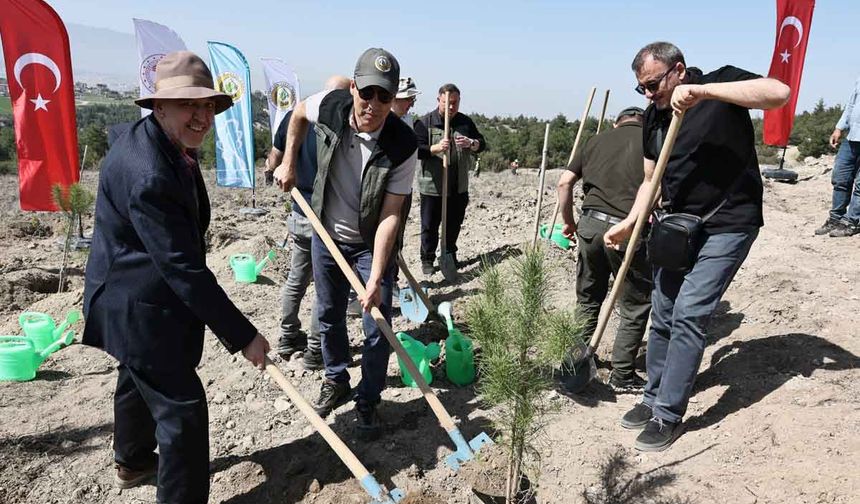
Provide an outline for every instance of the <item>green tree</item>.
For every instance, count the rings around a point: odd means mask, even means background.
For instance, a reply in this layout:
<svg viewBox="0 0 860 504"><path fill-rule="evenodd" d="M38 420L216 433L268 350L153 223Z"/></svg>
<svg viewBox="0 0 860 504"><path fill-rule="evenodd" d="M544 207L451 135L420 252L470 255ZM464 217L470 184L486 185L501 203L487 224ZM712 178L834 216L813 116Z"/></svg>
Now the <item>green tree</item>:
<svg viewBox="0 0 860 504"><path fill-rule="evenodd" d="M87 126L79 133L78 142L81 156L83 155L84 147L87 146L88 165L94 166L96 161L102 159L106 153L107 149L107 131L104 125L97 123L92 123Z"/></svg>
<svg viewBox="0 0 860 504"><path fill-rule="evenodd" d="M66 267L68 263L68 257L73 229L75 224L80 217L91 212L95 198L94 194L85 189L79 182L66 187L59 184L55 184L51 187L53 200L57 206L67 218L67 230L64 242L63 257L62 264L59 274L59 285L58 292L62 292L64 288L64 275Z"/></svg>

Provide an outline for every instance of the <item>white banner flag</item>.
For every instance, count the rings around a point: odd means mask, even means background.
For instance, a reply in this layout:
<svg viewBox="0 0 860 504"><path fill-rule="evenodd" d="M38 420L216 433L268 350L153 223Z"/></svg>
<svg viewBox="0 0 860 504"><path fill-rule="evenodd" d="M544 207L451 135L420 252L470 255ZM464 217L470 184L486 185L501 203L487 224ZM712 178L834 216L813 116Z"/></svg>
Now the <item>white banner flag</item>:
<svg viewBox="0 0 860 504"><path fill-rule="evenodd" d="M186 50L185 44L178 34L166 26L150 21L139 19L133 19L139 57L139 79L140 97L147 96L155 93L155 72L157 63L168 53L181 50ZM141 108L143 117L151 111Z"/></svg>
<svg viewBox="0 0 860 504"><path fill-rule="evenodd" d="M271 132L273 140L279 126L283 118L301 99L298 77L292 69L282 60L275 58L261 58L265 79Z"/></svg>

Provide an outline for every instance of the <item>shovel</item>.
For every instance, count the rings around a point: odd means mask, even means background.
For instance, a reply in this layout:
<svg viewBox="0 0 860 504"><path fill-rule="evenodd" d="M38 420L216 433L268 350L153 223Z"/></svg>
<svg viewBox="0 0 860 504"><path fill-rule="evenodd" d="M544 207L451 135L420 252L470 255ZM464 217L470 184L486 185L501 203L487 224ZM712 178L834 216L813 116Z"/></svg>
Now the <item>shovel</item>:
<svg viewBox="0 0 860 504"><path fill-rule="evenodd" d="M474 459L474 452L479 450L482 446L493 443L489 436L483 432L470 441L466 441L453 419L424 379L417 367L395 335L379 308L374 306L370 312L392 348L404 364L439 421L440 425L447 432L457 450L446 458L447 465L455 471L459 469L461 463ZM361 297L366 296L366 289L346 260L312 209L298 190L293 187L291 194L294 200L302 209L316 232L322 240L355 291Z"/></svg>
<svg viewBox="0 0 860 504"><path fill-rule="evenodd" d="M591 91L581 118L580 123L574 142L566 167L572 163L578 148L584 128L585 123L588 117L596 91L596 87L592 87ZM559 211L560 201L557 199L552 215L551 224L549 229L555 229L556 219Z"/></svg>
<svg viewBox="0 0 860 504"><path fill-rule="evenodd" d="M454 282L457 277L457 267L452 254L447 251L447 225L449 181L449 156L450 144L448 149L443 154L443 173L442 196L441 235L441 246L440 269L445 279L450 282ZM448 105L449 101L450 93L446 91L445 96L444 133L444 138L450 140L450 121Z"/></svg>
<svg viewBox="0 0 860 504"><path fill-rule="evenodd" d="M550 123L546 124L543 146L541 166L540 167L538 191L534 222L534 231L531 246L535 248L539 232L540 220L540 216L545 179L548 142L548 137L550 129Z"/></svg>
<svg viewBox="0 0 860 504"><path fill-rule="evenodd" d="M427 294L426 289L422 288L408 268L403 258L401 253L397 253L396 259L398 266L406 278L409 286L400 290L399 300L401 313L409 320L419 324L424 322L432 311L434 311L434 307Z"/></svg>
<svg viewBox="0 0 860 504"><path fill-rule="evenodd" d="M395 504L404 498L404 492L396 488L389 493L383 488L349 448L314 410L270 359L266 356L265 363L265 368L268 373L287 395L290 400L308 420L340 458L371 498L371 504Z"/></svg>
<svg viewBox="0 0 860 504"><path fill-rule="evenodd" d="M620 294L623 282L636 251L639 238L642 230L656 201L662 178L684 115L675 113L672 118L665 141L662 147L648 191L647 201L651 202L647 211L641 212L638 216L633 230L628 242L624 259L615 278L609 298L601 310L597 326L587 347L581 346L573 350L562 376L562 381L566 390L572 393L577 393L583 390L596 373L596 366L593 357L601 339L617 299Z"/></svg>

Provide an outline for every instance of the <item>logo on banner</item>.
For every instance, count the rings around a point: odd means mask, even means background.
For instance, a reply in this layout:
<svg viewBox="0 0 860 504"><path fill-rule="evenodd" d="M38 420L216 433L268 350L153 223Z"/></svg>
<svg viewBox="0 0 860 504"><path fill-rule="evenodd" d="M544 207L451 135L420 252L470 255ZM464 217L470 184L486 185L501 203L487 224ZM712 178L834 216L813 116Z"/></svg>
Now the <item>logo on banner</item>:
<svg viewBox="0 0 860 504"><path fill-rule="evenodd" d="M296 94L292 85L285 81L279 81L274 83L270 89L269 98L270 103L275 106L278 110L283 111L289 110L294 106L296 98Z"/></svg>
<svg viewBox="0 0 860 504"><path fill-rule="evenodd" d="M140 81L149 94L154 94L156 90L155 87L155 77L157 64L166 55L162 53L160 54L153 54L144 59L141 63L139 70Z"/></svg>
<svg viewBox="0 0 860 504"><path fill-rule="evenodd" d="M241 78L234 73L230 72L225 72L218 75L215 84L215 89L220 92L227 94L231 97L234 103L238 101L244 94L244 84Z"/></svg>

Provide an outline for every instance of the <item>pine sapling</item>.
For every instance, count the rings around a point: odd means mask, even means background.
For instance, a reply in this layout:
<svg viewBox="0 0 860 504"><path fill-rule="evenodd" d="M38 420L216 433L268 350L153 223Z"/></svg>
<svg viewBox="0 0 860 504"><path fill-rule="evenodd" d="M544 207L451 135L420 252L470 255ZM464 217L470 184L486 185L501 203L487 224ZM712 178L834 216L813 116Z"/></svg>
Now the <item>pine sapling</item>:
<svg viewBox="0 0 860 504"><path fill-rule="evenodd" d="M63 250L63 256L62 265L59 272L59 282L58 293L63 291L64 287L64 278L67 265L74 224L82 215L90 213L96 197L79 183L75 183L65 188L59 184L52 185L52 196L55 203L65 216L67 220L67 227Z"/></svg>
<svg viewBox="0 0 860 504"><path fill-rule="evenodd" d="M482 277L483 291L468 305L467 316L471 335L481 346L479 393L483 401L498 408L494 423L508 449L508 468L506 480L506 503L516 504L526 462L533 463L536 470L539 465L539 458L533 444L546 425L546 415L555 409L545 393L553 387L553 370L561 365L570 349L582 341L582 322L572 311L560 310L550 311L550 288L552 283L542 250L530 247L514 264L511 278L504 277L498 267L485 265Z"/></svg>

